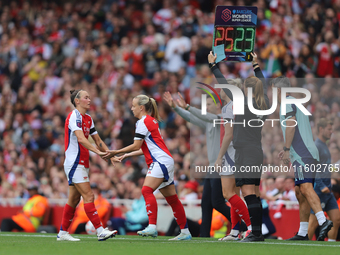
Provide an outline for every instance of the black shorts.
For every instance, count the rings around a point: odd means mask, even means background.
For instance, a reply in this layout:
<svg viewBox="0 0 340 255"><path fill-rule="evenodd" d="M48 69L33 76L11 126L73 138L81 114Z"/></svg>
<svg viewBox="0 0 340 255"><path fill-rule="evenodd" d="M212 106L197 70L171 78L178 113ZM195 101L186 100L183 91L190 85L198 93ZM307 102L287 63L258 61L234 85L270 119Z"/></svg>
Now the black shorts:
<svg viewBox="0 0 340 255"><path fill-rule="evenodd" d="M259 186L262 173L263 156L263 152L261 147L248 146L246 147L236 148L235 153L235 165L236 169L235 174L236 187L240 187L244 185L252 185Z"/></svg>

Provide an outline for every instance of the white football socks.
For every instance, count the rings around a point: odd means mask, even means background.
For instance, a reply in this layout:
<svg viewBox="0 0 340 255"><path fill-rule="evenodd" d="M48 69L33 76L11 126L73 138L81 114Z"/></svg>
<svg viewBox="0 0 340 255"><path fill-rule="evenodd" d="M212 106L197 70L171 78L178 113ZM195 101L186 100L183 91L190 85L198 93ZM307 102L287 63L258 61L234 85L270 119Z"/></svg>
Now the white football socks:
<svg viewBox="0 0 340 255"><path fill-rule="evenodd" d="M149 224L149 227L153 229L156 229L156 225L154 224Z"/></svg>
<svg viewBox="0 0 340 255"><path fill-rule="evenodd" d="M97 236L98 235L105 229L102 227L102 226L96 229Z"/></svg>
<svg viewBox="0 0 340 255"><path fill-rule="evenodd" d="M58 234L58 235L62 235L67 233L67 231L60 230Z"/></svg>
<svg viewBox="0 0 340 255"><path fill-rule="evenodd" d="M315 215L318 221L319 226L321 226L325 221L326 223L326 218L323 211L320 211L315 214Z"/></svg>
<svg viewBox="0 0 340 255"><path fill-rule="evenodd" d="M186 234L190 234L189 229L187 228L183 228L185 229L181 229L181 233Z"/></svg>
<svg viewBox="0 0 340 255"><path fill-rule="evenodd" d="M300 226L299 228L298 235L301 236L305 237L307 235L308 231L308 222L300 222Z"/></svg>
<svg viewBox="0 0 340 255"><path fill-rule="evenodd" d="M239 230L232 229L230 233L230 235L234 236L238 236L239 232Z"/></svg>

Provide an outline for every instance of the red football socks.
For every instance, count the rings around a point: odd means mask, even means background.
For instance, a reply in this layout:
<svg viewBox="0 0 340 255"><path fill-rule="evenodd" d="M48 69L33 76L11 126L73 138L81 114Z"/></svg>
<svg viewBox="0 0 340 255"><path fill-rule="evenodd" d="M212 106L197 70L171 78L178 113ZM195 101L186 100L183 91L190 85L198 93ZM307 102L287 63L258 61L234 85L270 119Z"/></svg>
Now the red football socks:
<svg viewBox="0 0 340 255"><path fill-rule="evenodd" d="M236 194L233 196L228 200L229 202L235 210L235 211L244 222L245 222L246 226L250 226L251 224L251 223L247 206L246 205L242 199Z"/></svg>
<svg viewBox="0 0 340 255"><path fill-rule="evenodd" d="M178 198L177 193L176 195L170 196L165 198L167 202L172 208L174 216L178 225L179 225L180 229L188 228L187 221L183 205L182 204Z"/></svg>
<svg viewBox="0 0 340 255"><path fill-rule="evenodd" d="M98 213L93 202L91 203L85 203L84 206L85 212L89 219L92 223L93 225L96 229L103 226L102 225L100 219L98 215Z"/></svg>
<svg viewBox="0 0 340 255"><path fill-rule="evenodd" d="M64 208L63 213L62 219L61 226L60 230L65 231L67 231L73 219L75 211L75 208L73 208L67 204L66 204Z"/></svg>
<svg viewBox="0 0 340 255"><path fill-rule="evenodd" d="M241 219L239 215L236 211L235 207L231 206L230 213L231 211L231 219L232 229L234 229L234 228L237 224L238 223L242 220Z"/></svg>
<svg viewBox="0 0 340 255"><path fill-rule="evenodd" d="M147 214L149 218L149 224L151 224L156 225L157 221L157 214L158 210L157 203L156 199L153 193L153 189L147 186L143 186L142 189L142 194L144 198L145 201Z"/></svg>

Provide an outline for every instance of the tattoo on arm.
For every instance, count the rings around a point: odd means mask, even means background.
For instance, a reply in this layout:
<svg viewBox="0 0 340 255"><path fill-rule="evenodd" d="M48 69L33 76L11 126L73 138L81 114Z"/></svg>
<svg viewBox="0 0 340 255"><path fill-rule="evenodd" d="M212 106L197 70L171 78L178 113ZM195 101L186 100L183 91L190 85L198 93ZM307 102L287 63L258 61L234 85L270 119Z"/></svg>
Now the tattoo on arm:
<svg viewBox="0 0 340 255"><path fill-rule="evenodd" d="M102 143L101 143L99 145L102 149Z"/></svg>

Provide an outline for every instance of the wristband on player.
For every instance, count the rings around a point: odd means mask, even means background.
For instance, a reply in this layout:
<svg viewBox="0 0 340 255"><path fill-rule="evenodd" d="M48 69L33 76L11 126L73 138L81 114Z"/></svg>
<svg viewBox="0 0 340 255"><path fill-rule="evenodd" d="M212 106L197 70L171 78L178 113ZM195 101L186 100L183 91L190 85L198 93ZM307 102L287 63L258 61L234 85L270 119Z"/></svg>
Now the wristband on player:
<svg viewBox="0 0 340 255"><path fill-rule="evenodd" d="M258 66L258 63L254 63L256 64L253 64L253 67Z"/></svg>
<svg viewBox="0 0 340 255"><path fill-rule="evenodd" d="M285 151L290 151L290 148L288 148L284 146L283 149Z"/></svg>
<svg viewBox="0 0 340 255"><path fill-rule="evenodd" d="M191 107L190 106L188 103L185 108L185 110L187 110Z"/></svg>
<svg viewBox="0 0 340 255"><path fill-rule="evenodd" d="M209 68L211 68L216 65L216 62L212 62L214 63L209 63Z"/></svg>

